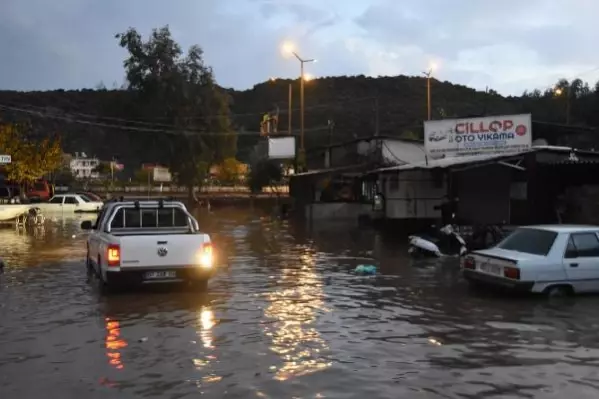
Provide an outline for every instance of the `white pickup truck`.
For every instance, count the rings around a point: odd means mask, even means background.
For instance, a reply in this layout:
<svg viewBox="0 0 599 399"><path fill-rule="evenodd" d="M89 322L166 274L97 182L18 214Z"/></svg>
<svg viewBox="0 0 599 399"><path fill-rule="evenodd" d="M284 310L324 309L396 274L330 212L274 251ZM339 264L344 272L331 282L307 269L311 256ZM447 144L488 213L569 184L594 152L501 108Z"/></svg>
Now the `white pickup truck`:
<svg viewBox="0 0 599 399"><path fill-rule="evenodd" d="M181 202L160 200L152 201L120 201L105 203L94 225L91 221L84 221L81 225L82 229L91 231L87 241L87 254L86 263L89 275L95 274L105 286L156 283L187 282L203 287L214 273L214 260L212 244L209 234L200 233L198 223Z"/></svg>

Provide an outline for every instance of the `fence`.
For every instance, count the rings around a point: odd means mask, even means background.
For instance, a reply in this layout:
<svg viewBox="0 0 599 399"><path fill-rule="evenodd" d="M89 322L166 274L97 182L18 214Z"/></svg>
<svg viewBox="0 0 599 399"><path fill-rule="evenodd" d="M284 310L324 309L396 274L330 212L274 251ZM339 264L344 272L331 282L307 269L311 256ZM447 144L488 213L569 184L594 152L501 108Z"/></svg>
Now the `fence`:
<svg viewBox="0 0 599 399"><path fill-rule="evenodd" d="M183 187L167 185L151 185L153 186L141 185L115 186L111 187L107 185L102 186L92 185L78 187L82 191L89 191L103 193L107 192L130 193L140 193L155 192L167 194L182 193L187 193L187 188ZM249 188L244 186L203 186L201 187L194 187L194 191L201 193L250 193ZM262 193L285 194L289 193L289 185L282 185L280 186L270 186L262 188ZM64 192L77 189L72 186L56 186L56 191Z"/></svg>

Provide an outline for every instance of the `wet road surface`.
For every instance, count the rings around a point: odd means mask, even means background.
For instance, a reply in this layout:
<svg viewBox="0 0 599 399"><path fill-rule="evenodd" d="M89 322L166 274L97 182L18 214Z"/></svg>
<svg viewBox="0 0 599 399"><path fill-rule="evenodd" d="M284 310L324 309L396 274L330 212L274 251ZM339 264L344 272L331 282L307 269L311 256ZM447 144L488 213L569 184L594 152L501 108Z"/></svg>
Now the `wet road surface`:
<svg viewBox="0 0 599 399"><path fill-rule="evenodd" d="M85 235L78 228L81 219L55 218L42 229L19 233L12 228L0 229L0 254L8 264L5 275L0 278L0 398L197 398L502 398L596 398L599 394L599 297L584 297L554 304L544 300L474 293L459 279L456 260L415 263L405 258L405 249L391 237L385 240L373 231L354 229L339 224L310 229L241 210L220 210L199 219L216 242L222 266L206 292L191 292L165 287L102 296L94 284L86 284L84 267ZM358 263L367 262L356 257L374 258L381 271L379 276L357 277L349 273Z"/></svg>

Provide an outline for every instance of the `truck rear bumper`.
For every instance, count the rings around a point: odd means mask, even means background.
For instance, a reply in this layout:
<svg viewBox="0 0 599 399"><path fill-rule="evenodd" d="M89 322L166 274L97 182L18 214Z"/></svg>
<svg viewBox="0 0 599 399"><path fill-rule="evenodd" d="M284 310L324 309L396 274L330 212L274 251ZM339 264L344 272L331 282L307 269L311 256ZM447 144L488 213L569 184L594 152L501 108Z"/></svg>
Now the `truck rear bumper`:
<svg viewBox="0 0 599 399"><path fill-rule="evenodd" d="M148 268L122 269L119 271L113 271L107 270L106 275L106 283L110 285L136 285L145 284L168 283L174 283L192 281L206 281L210 279L214 273L214 268L210 269L204 269L199 267L177 268L162 267L160 268ZM167 275L156 276L156 273Z"/></svg>

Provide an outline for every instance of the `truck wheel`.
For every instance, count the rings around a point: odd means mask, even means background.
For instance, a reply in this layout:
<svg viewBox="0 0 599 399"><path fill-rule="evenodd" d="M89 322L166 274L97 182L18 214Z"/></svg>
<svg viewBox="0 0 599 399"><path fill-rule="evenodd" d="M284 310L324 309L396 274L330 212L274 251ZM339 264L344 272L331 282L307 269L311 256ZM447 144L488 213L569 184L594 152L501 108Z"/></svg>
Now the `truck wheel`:
<svg viewBox="0 0 599 399"><path fill-rule="evenodd" d="M97 261L97 265L98 269L96 274L97 278L98 278L100 291L103 293L107 292L109 287L105 280L104 279L101 268L101 259L98 255Z"/></svg>
<svg viewBox="0 0 599 399"><path fill-rule="evenodd" d="M93 277L94 271L89 255L89 249L86 256L86 275L88 284L91 280L92 275Z"/></svg>
<svg viewBox="0 0 599 399"><path fill-rule="evenodd" d="M545 294L550 298L559 298L569 296L573 294L573 290L571 286L563 285L554 285L556 286L552 286L548 287L545 291Z"/></svg>

